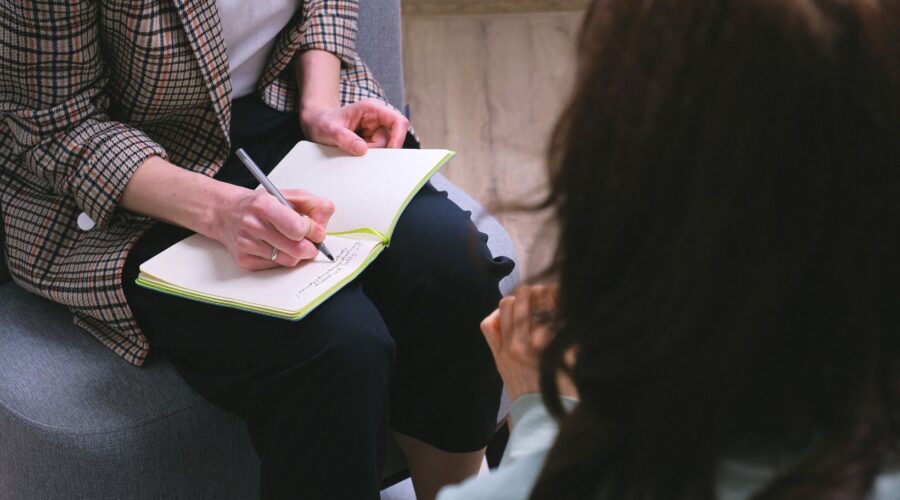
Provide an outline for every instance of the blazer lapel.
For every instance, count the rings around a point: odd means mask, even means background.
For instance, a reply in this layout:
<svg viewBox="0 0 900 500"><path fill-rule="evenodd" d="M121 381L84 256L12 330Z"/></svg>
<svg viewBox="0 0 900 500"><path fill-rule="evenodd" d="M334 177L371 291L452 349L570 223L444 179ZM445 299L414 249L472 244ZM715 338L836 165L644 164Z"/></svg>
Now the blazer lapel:
<svg viewBox="0 0 900 500"><path fill-rule="evenodd" d="M188 40L189 40L210 95L214 110L226 141L229 141L231 104L230 99L232 87L229 72L228 60L217 7L214 0L172 0L177 9Z"/></svg>

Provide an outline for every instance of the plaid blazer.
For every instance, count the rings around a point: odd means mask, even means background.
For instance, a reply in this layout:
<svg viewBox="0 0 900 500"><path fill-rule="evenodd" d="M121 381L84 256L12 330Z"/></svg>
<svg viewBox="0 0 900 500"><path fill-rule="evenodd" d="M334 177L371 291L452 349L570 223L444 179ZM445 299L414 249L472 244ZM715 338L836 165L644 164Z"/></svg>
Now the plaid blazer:
<svg viewBox="0 0 900 500"><path fill-rule="evenodd" d="M134 170L150 155L159 155L184 168L213 176L229 154L230 98L231 86L223 37L215 0L11 0L0 2L0 196L10 272L19 286L71 308L75 321L127 361L139 366L145 360L149 347L126 302L121 283L125 257L138 238L153 224L152 220L117 207L121 195ZM296 109L297 91L289 63L298 51L321 48L337 55L342 62L341 94L344 104L368 97L383 98L383 92L355 51L357 0L305 0L298 14L279 35L257 88L267 105L286 112ZM76 221L83 211L97 224L93 230L80 231Z"/></svg>

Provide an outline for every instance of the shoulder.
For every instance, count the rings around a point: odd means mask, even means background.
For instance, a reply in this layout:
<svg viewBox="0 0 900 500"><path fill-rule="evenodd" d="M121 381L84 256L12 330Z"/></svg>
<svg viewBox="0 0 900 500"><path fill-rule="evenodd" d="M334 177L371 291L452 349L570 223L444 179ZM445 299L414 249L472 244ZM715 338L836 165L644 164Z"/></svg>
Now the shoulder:
<svg viewBox="0 0 900 500"><path fill-rule="evenodd" d="M746 500L751 498L762 490L778 476L790 470L796 462L792 460L777 462L769 460L756 459L725 459L720 464L716 488L718 500ZM895 500L900 498L900 464L893 462L888 462L875 479L870 495L868 500Z"/></svg>
<svg viewBox="0 0 900 500"><path fill-rule="evenodd" d="M440 500L524 500L528 498L545 461L547 454L546 450L522 458L508 466L502 466L489 474L472 478L460 484L443 488L436 499Z"/></svg>
<svg viewBox="0 0 900 500"><path fill-rule="evenodd" d="M871 500L891 500L900 498L900 465L896 464L892 464L892 466L888 467L877 476L872 488Z"/></svg>

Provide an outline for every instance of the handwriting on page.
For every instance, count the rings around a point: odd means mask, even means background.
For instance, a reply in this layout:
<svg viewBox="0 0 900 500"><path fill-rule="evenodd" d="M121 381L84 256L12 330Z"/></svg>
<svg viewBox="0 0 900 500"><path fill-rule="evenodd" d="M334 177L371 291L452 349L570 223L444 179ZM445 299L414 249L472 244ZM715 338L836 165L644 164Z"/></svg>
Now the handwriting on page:
<svg viewBox="0 0 900 500"><path fill-rule="evenodd" d="M356 260L363 245L363 242L355 242L354 244L339 251L334 255L335 261L322 272L307 282L304 287L297 292L298 297L302 296L308 290L317 288L329 283L329 280L339 273L346 267L351 264Z"/></svg>

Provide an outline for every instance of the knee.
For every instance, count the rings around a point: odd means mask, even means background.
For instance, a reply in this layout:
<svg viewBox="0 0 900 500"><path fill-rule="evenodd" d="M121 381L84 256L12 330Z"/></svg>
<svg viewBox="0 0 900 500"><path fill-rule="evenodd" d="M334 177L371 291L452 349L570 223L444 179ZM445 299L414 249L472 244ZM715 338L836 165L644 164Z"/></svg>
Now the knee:
<svg viewBox="0 0 900 500"><path fill-rule="evenodd" d="M506 257L493 257L486 244L487 236L480 232L468 219L444 227L445 232L433 235L432 246L434 250L420 261L420 278L429 284L430 292L442 301L451 296L463 298L469 303L489 305L494 308L500 297L499 282L512 271L514 263Z"/></svg>
<svg viewBox="0 0 900 500"><path fill-rule="evenodd" d="M387 378L393 366L396 348L388 329L374 305L362 297L360 290L350 289L337 294L307 317L294 324L293 328L283 330L277 334L277 341L271 342L267 350L268 360L262 360L269 371L276 370L295 373L302 378L308 373L316 373L330 380L351 378L355 379L381 377Z"/></svg>
<svg viewBox="0 0 900 500"><path fill-rule="evenodd" d="M495 306L499 296L499 281L513 270L514 264L509 258L501 256L494 257L487 246L487 235L481 233L471 220L471 214L461 208L449 199L446 192L440 192L427 184L413 200L398 222L394 232L394 242L381 258L380 268L390 268L391 277L402 276L405 282L417 284L417 292L424 292L429 295L436 294L444 298L449 294L466 296L468 300L486 301ZM417 293L413 300L424 298Z"/></svg>
<svg viewBox="0 0 900 500"><path fill-rule="evenodd" d="M319 355L325 366L336 376L340 375L348 379L370 381L375 377L383 377L386 382L392 368L396 354L395 343L382 321L372 324L358 324L346 325L342 328L331 329L322 340L322 348Z"/></svg>

